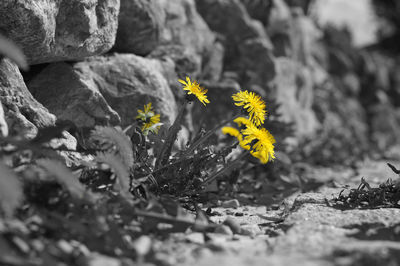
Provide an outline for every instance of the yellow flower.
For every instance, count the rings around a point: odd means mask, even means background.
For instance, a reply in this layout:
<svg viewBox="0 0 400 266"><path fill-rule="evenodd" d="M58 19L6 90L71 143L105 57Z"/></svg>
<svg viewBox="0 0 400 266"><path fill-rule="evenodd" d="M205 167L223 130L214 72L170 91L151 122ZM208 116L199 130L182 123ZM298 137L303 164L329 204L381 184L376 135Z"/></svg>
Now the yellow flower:
<svg viewBox="0 0 400 266"><path fill-rule="evenodd" d="M244 110L245 108L249 114L250 120L257 126L259 126L263 124L265 119L266 112L265 107L266 109L266 105L265 103L260 96L254 93L255 92L250 92L246 91L241 91L237 93L232 96L233 100L238 102L234 104L238 106L243 106Z"/></svg>
<svg viewBox="0 0 400 266"><path fill-rule="evenodd" d="M252 124L248 124L242 132L244 136L244 140L243 141L245 145L251 145L251 155L259 159L261 163L265 164L269 161L275 159L274 146L275 142L276 142L274 138L267 129L263 128L258 128Z"/></svg>
<svg viewBox="0 0 400 266"><path fill-rule="evenodd" d="M210 103L208 99L206 94L208 90L202 87L195 81L191 82L190 78L188 77L186 77L186 82L183 80L179 79L178 81L185 86L182 88L187 91L188 91L188 94L192 94L196 96L201 103L203 103L203 105L206 105L206 103Z"/></svg>
<svg viewBox="0 0 400 266"><path fill-rule="evenodd" d="M158 130L161 124L160 121L160 116L159 114L155 114L152 110L152 103L147 103L149 104L145 105L143 111L139 109L136 118L137 119L141 120L143 123L141 130L146 135L147 133L151 131L152 132L157 133Z"/></svg>
<svg viewBox="0 0 400 266"><path fill-rule="evenodd" d="M229 135L235 137L236 137L239 142L239 145L244 149L249 150L250 148L251 147L247 144L243 142L243 136L238 129L231 127L223 127L222 129L222 133L225 135Z"/></svg>
<svg viewBox="0 0 400 266"><path fill-rule="evenodd" d="M243 126L248 126L246 125L253 123L250 120L244 117L238 117L232 121L235 122L240 128L243 124Z"/></svg>

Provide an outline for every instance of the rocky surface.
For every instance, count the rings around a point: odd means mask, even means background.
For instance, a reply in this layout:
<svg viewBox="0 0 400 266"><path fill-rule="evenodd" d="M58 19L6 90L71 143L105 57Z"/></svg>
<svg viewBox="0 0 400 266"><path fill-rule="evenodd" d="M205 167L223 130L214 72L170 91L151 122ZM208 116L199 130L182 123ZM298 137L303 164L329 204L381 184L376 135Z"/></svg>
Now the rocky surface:
<svg viewBox="0 0 400 266"><path fill-rule="evenodd" d="M0 99L4 109L4 114L10 130L9 135L25 134L32 136L36 134L38 128L54 125L56 117L52 114L31 95L25 84L22 76L17 66L7 59L2 59L0 65Z"/></svg>
<svg viewBox="0 0 400 266"><path fill-rule="evenodd" d="M196 1L197 7L199 12L212 30L223 36L223 43L226 49L225 62L225 69L233 70L237 72L240 79L246 87L258 86L265 87L273 78L275 74L275 66L272 53L272 44L263 27L261 22L252 19L247 12L245 8L239 0L219 1L213 1L207 0L205 1Z"/></svg>
<svg viewBox="0 0 400 266"><path fill-rule="evenodd" d="M280 209L272 210L262 206L241 206L231 204L232 200L212 209L214 216L210 217L214 222L227 224L226 219L230 220L228 228L234 226L240 228L238 232L233 235L231 230L220 230L216 233L207 233L205 238L195 233L190 234L184 239L178 234L172 237L177 241L174 248L180 250L180 256L172 256L169 262L179 265L186 265L191 262L200 265L208 265L218 263L218 265L263 265L267 263L273 265L343 265L388 264L399 265L399 257L395 255L400 251L399 238L400 219L399 218L400 210L396 208L364 209L356 209L340 210L329 205L333 198L337 197L342 188L325 186L314 192L294 194L286 199ZM354 175L344 178L334 174L338 182L355 187L361 176L365 176L373 187L389 178L399 178L383 163L366 162L358 166L359 175ZM166 249L165 254L172 255Z"/></svg>
<svg viewBox="0 0 400 266"><path fill-rule="evenodd" d="M69 60L81 60L86 57L103 53L111 49L114 43L117 31L119 8L119 0L92 0L42 1L6 0L0 2L0 15L2 19L0 23L0 31L20 46L28 58L29 63L33 64Z"/></svg>
<svg viewBox="0 0 400 266"><path fill-rule="evenodd" d="M152 102L156 112L161 113L164 122L170 123L176 115L177 109L175 100L167 81L162 74L163 68L162 63L156 60L143 58L138 56L125 54L116 54L109 57L95 57L87 61L71 65L64 63L57 63L49 65L35 78L28 85L34 96L53 113L60 119L72 121L79 127L91 127L97 124L121 124L126 126L133 122L137 113L137 109L142 109L144 104Z"/></svg>
<svg viewBox="0 0 400 266"><path fill-rule="evenodd" d="M147 1L145 0L121 0L121 7L118 22L118 29L116 41L114 49L119 52L133 53L140 55L147 55L159 45L161 33L164 26L165 19L165 13L160 1L154 0Z"/></svg>

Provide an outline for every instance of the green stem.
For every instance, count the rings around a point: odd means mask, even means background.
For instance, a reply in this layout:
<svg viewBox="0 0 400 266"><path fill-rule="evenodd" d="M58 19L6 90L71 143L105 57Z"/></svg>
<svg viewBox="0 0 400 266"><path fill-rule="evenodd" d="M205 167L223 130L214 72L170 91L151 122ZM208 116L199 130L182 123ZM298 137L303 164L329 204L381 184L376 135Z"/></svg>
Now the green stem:
<svg viewBox="0 0 400 266"><path fill-rule="evenodd" d="M216 130L217 130L226 124L241 116L243 114L238 114L222 122L209 131L195 142L185 151L184 150L184 154L188 154L191 153L200 145L216 132Z"/></svg>
<svg viewBox="0 0 400 266"><path fill-rule="evenodd" d="M222 169L215 173L204 181L203 184L206 185L210 183L216 179L218 177L223 174L224 174L238 166L238 164L242 159L248 155L247 151L243 151L236 159L230 162Z"/></svg>
<svg viewBox="0 0 400 266"><path fill-rule="evenodd" d="M181 126L181 124L188 100L184 100L184 101L180 107L178 114L174 122L170 128L169 128L167 137L164 144L161 149L160 153L156 161L155 165L155 169L159 168L167 162L169 157L170 156L173 144L176 139Z"/></svg>

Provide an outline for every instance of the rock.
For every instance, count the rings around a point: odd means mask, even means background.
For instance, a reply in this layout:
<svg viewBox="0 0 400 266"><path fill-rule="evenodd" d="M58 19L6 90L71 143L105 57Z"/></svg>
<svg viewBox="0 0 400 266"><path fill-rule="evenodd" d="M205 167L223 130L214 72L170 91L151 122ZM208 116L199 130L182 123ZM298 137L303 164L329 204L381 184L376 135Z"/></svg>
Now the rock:
<svg viewBox="0 0 400 266"><path fill-rule="evenodd" d="M212 82L216 82L220 80L223 70L223 66L224 54L225 50L223 45L221 43L217 42L213 45L213 46L210 52L206 54L204 58L203 57L201 76L199 77L203 80L211 81Z"/></svg>
<svg viewBox="0 0 400 266"><path fill-rule="evenodd" d="M0 99L4 109L5 118L8 124L10 135L23 134L32 137L37 133L37 128L39 128L54 125L56 117L52 114L41 104L35 100L25 85L23 78L16 65L7 59L3 59L0 63Z"/></svg>
<svg viewBox="0 0 400 266"><path fill-rule="evenodd" d="M92 127L99 124L105 124L116 125L120 123L120 116L108 104L100 92L98 87L92 77L87 77L88 73L84 73L76 70L72 65L65 63L55 63L48 66L28 83L28 87L37 100L45 106L61 120L72 121L78 127Z"/></svg>
<svg viewBox="0 0 400 266"><path fill-rule="evenodd" d="M109 50L113 45L116 37L119 9L120 5L119 0L78 0L60 1L56 0L42 1L6 0L0 2L0 16L2 19L0 22L0 31L6 34L6 36L18 44L22 49L27 57L30 64L35 64L67 60L80 60L86 57L103 53Z"/></svg>
<svg viewBox="0 0 400 266"><path fill-rule="evenodd" d="M197 54L191 49L185 47L181 45L165 45L157 47L148 57L151 58L164 61L172 60L175 71L178 77L184 78L187 76L192 78L192 79L201 75L202 61L201 56ZM183 91L179 88L179 93L173 93L180 98L184 95Z"/></svg>
<svg viewBox="0 0 400 266"><path fill-rule="evenodd" d="M224 38L223 43L225 48L226 58L230 58L226 62L225 68L231 69L239 73L241 79L246 87L256 85L264 87L272 80L275 74L275 69L272 52L272 45L261 23L261 22L252 19L247 12L246 9L239 0L197 0L196 2L199 12L212 30L216 31Z"/></svg>
<svg viewBox="0 0 400 266"><path fill-rule="evenodd" d="M249 224L247 225L242 225L241 228L241 234L249 236L254 237L260 234L262 234L262 232L260 228L257 224Z"/></svg>
<svg viewBox="0 0 400 266"><path fill-rule="evenodd" d="M5 119L4 110L2 105L0 102L0 131L1 137L7 137L9 132L8 126L6 121Z"/></svg>
<svg viewBox="0 0 400 266"><path fill-rule="evenodd" d="M250 0L240 0L241 3L245 6L247 11L252 18L258 20L264 25L268 25L270 13L272 8L274 4L273 0L256 1Z"/></svg>
<svg viewBox="0 0 400 266"><path fill-rule="evenodd" d="M215 37L204 20L198 13L194 0L161 0L166 16L166 19L164 23L165 26L162 32L161 39L161 43L164 45L169 45L171 44L180 45L194 50L196 54L202 55L211 50L215 41Z"/></svg>
<svg viewBox="0 0 400 266"><path fill-rule="evenodd" d="M91 127L97 124L120 124L126 126L134 122L138 109L142 109L144 104L152 102L156 112L161 114L161 121L165 123L171 123L176 116L177 110L175 99L167 82L161 73L163 65L157 60L126 54L116 54L108 57L94 57L84 62L78 63L71 66L64 63L53 64L48 67L29 83L29 87L35 96L39 100L61 119L73 121L79 127Z"/></svg>
<svg viewBox="0 0 400 266"><path fill-rule="evenodd" d="M222 202L222 207L229 208L236 208L240 207L240 204L238 200L236 199L231 199L233 200L229 200Z"/></svg>
<svg viewBox="0 0 400 266"><path fill-rule="evenodd" d="M135 250L137 255L141 257L145 256L146 255L150 252L152 244L152 241L150 237L144 235L140 237L133 242L133 247Z"/></svg>
<svg viewBox="0 0 400 266"><path fill-rule="evenodd" d="M213 74L214 79L221 72L222 66L223 48L217 43L214 35L197 11L193 0L154 0L150 1L140 0L123 0L121 3L121 11L119 19L119 26L116 44L114 51L134 53L140 55L149 55L153 58L171 58L175 63L177 68L176 71L180 77L190 76L194 78L199 76L204 62L204 68L209 69L207 75ZM210 70L215 72L210 74Z"/></svg>
<svg viewBox="0 0 400 266"><path fill-rule="evenodd" d="M121 5L118 23L118 28L115 46L113 49L118 52L128 53L132 53L140 55L147 55L157 47L160 43L161 33L165 25L164 24L166 17L161 1L157 0L121 0Z"/></svg>
<svg viewBox="0 0 400 266"><path fill-rule="evenodd" d="M202 82L201 84L204 88L208 89L207 95L210 102L205 109L203 105L194 104L192 108L192 114L194 121L203 121L203 124L194 124L195 130L199 127L205 127L206 129L210 129L233 116L237 113L238 109L234 104L231 97L233 94L239 92L240 88L239 84L232 80L224 80L219 82Z"/></svg>
<svg viewBox="0 0 400 266"><path fill-rule="evenodd" d="M199 232L195 232L187 235L185 237L186 240L192 243L199 244L203 244L205 243L204 234Z"/></svg>
<svg viewBox="0 0 400 266"><path fill-rule="evenodd" d="M119 259L110 257L103 255L95 253L92 253L91 257L88 260L87 265L90 266L123 266L123 264Z"/></svg>
<svg viewBox="0 0 400 266"><path fill-rule="evenodd" d="M215 228L214 233L218 234L222 234L232 236L233 234L233 233L230 227L226 225L221 224L219 225Z"/></svg>
<svg viewBox="0 0 400 266"><path fill-rule="evenodd" d="M228 226L232 231L235 234L240 234L241 230L240 226L236 220L229 216L228 216L223 223L223 224Z"/></svg>
<svg viewBox="0 0 400 266"><path fill-rule="evenodd" d="M295 126L296 136L310 136L315 132L319 125L312 108L312 104L314 99L313 85L311 82L311 75L307 68L302 67L299 63L286 58L280 57L275 60L277 68L276 85L276 99L281 105L280 111L282 115L283 120L289 122L293 122Z"/></svg>

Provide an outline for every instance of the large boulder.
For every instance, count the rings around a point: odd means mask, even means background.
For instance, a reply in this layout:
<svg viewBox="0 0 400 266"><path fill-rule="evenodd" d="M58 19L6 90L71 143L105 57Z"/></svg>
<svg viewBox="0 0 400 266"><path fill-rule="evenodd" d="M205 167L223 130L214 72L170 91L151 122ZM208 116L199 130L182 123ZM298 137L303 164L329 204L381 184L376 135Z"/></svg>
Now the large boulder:
<svg viewBox="0 0 400 266"><path fill-rule="evenodd" d="M199 12L212 30L220 34L224 39L223 43L226 50L225 68L231 70L238 72L240 76L241 83L249 87L255 85L265 87L271 82L275 75L275 67L272 52L272 45L267 35L261 22L251 18L242 3L238 0L197 0L196 2Z"/></svg>
<svg viewBox="0 0 400 266"><path fill-rule="evenodd" d="M6 120L9 127L10 135L21 134L25 134L28 136L32 136L36 134L38 128L54 125L56 117L47 110L44 106L34 99L25 84L22 76L17 66L6 58L0 61L0 100L3 106Z"/></svg>
<svg viewBox="0 0 400 266"><path fill-rule="evenodd" d="M40 0L36 1L14 0L4 0L0 2L0 31L19 45L27 56L30 64L35 64L49 62L68 60L80 60L85 57L103 53L109 50L113 45L115 40L117 29L119 8L120 6L119 0Z"/></svg>
<svg viewBox="0 0 400 266"><path fill-rule="evenodd" d="M134 122L138 108L142 109L144 104L152 102L156 112L161 113L163 122L171 123L176 116L177 112L176 102L167 80L163 77L164 66L160 61L127 54L116 54L108 57L94 57L82 62L71 65L64 63L56 63L50 65L28 84L34 96L61 119L73 121L78 127L91 127L97 124L119 124L126 126Z"/></svg>

